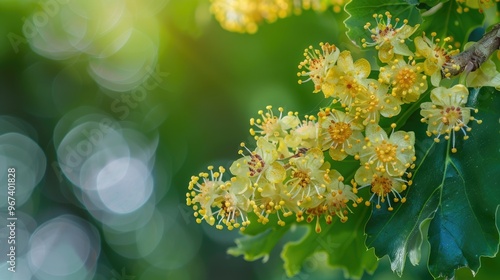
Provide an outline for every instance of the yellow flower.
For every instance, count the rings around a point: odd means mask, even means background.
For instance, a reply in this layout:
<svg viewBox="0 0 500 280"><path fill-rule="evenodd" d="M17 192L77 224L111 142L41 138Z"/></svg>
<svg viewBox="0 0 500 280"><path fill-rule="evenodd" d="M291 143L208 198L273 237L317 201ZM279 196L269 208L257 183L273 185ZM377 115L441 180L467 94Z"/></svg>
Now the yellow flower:
<svg viewBox="0 0 500 280"><path fill-rule="evenodd" d="M275 181L274 182L266 179L261 180L258 185L252 205L253 207L253 212L257 215L259 223L265 224L269 222L269 216L274 214L277 216L279 225L283 226L286 224L282 219L301 212L301 208L297 204L296 200L286 195L286 189L283 183L285 176L280 176L280 179ZM283 167L279 167L281 175L285 175L285 171ZM274 165L278 165L277 161Z"/></svg>
<svg viewBox="0 0 500 280"><path fill-rule="evenodd" d="M237 228L244 231L250 222L247 215L252 209L251 205L253 204L251 198L254 192L251 181L248 177L232 177L230 181L223 181L222 178L225 171L224 167L219 167L219 172L214 171L214 166L208 166L209 173L203 172L196 176L192 176L188 186L189 191L186 195L186 204L192 207L195 212L196 222L200 223L204 220L212 226L218 221L217 225L215 225L217 229L222 229L224 224L230 230Z"/></svg>
<svg viewBox="0 0 500 280"><path fill-rule="evenodd" d="M256 127L250 129L250 134L256 138L260 137L264 137L272 142L279 142L283 140L286 135L288 135L288 130L295 127L301 123L296 113L290 112L286 115L283 114L284 110L282 107L278 107L279 115L274 114L272 106L267 106L266 108L267 112L259 109L258 113L261 117L257 119L253 118L250 119L250 125Z"/></svg>
<svg viewBox="0 0 500 280"><path fill-rule="evenodd" d="M329 153L333 160L341 161L347 157L347 155L354 155L359 152L363 139L362 130L365 128L357 122L355 120L352 116L346 115L344 112L328 108L324 111L320 112L319 117L320 132L319 139L322 151L328 149Z"/></svg>
<svg viewBox="0 0 500 280"><path fill-rule="evenodd" d="M340 50L334 45L320 43L321 50L314 49L310 45L304 52L305 59L299 64L298 68L301 69L305 68L307 71L303 70L297 73L298 77L303 76L309 77L305 80L299 80L299 84L312 80L314 84L314 94L322 90L324 85L324 81L327 74L329 70L336 62L339 56Z"/></svg>
<svg viewBox="0 0 500 280"><path fill-rule="evenodd" d="M392 86L391 93L392 95L400 100L404 103L409 103L417 101L422 93L426 91L428 86L427 83L426 76L421 73L425 70L410 57L410 61L408 63L400 57L391 62L386 69L386 67L380 67L379 82Z"/></svg>
<svg viewBox="0 0 500 280"><path fill-rule="evenodd" d="M377 201L376 208L380 209L381 205L379 205L387 200L388 206L388 210L392 211L393 209L390 196L393 195L393 202L405 202L407 198L402 197L400 193L406 190L411 181L409 182L399 176L391 176L387 174L362 167L360 167L355 174L355 181L361 186L358 188L354 188L354 193L356 193L360 190L366 187L370 187L370 191L372 192L372 196L365 203L365 205L369 206L372 200L377 196ZM407 175L411 177L411 174Z"/></svg>
<svg viewBox="0 0 500 280"><path fill-rule="evenodd" d="M309 149L310 148L317 147L318 133L318 124L315 117L311 115L306 115L304 120L302 120L300 124L290 130L288 135L285 138L285 142L288 148L295 150L303 148Z"/></svg>
<svg viewBox="0 0 500 280"><path fill-rule="evenodd" d="M329 178L326 170L323 168L324 160L323 152L319 148L314 148L307 151L305 154L294 157L289 160L290 167L289 168L290 174L288 179L285 184L287 194L290 198L295 200L298 206L302 207L311 208L317 206L323 198L326 186L329 182Z"/></svg>
<svg viewBox="0 0 500 280"><path fill-rule="evenodd" d="M392 60L395 54L407 56L412 56L413 54L408 47L405 42L418 28L419 24L412 27L408 25L408 20L403 20L403 24L398 27L399 19L396 17L394 25L391 23L392 19L390 12L385 12L386 20L382 14L374 14L373 16L376 21L376 27L371 29L370 30L371 24L369 21L364 27L365 29L370 31L372 42L366 42L366 39L362 39L363 47L374 46L378 51L378 56L381 62L387 63Z"/></svg>
<svg viewBox="0 0 500 280"><path fill-rule="evenodd" d="M378 123L381 115L385 117L390 118L399 114L401 110L400 104L402 104L401 100L388 93L388 85L382 84L375 80L371 80L367 88L367 93L358 96L348 109L348 114L353 116L357 120L361 120L364 126L370 123Z"/></svg>
<svg viewBox="0 0 500 280"><path fill-rule="evenodd" d="M322 89L326 97L333 97L338 99L344 107L350 105L358 95L366 92L366 85L365 87L366 80L371 71L370 63L364 58L357 60L355 63L349 51L342 51L339 56L337 61L337 65L333 67L329 70Z"/></svg>
<svg viewBox="0 0 500 280"><path fill-rule="evenodd" d="M413 132L398 131L394 132L395 124L392 125L393 131L389 138L385 131L377 124L368 124L365 130L366 137L365 140L365 144L357 157L355 157L361 161L362 168L369 170L377 171L382 173L386 173L391 176L401 177L412 164L415 160L415 148L414 150L415 137Z"/></svg>
<svg viewBox="0 0 500 280"><path fill-rule="evenodd" d="M340 12L345 0L256 0L211 0L211 11L224 29L234 32L247 33L255 33L258 29L258 25L264 22L270 23L275 21L280 18L288 17L294 13L299 14L303 10L307 10L312 9L316 11L324 11L329 6L333 5L334 12Z"/></svg>
<svg viewBox="0 0 500 280"><path fill-rule="evenodd" d="M254 193L249 179L245 177L233 177L230 181L225 183L221 188L223 192L221 201L214 205L216 207L220 209L213 214L216 214L219 221L215 228L222 229L221 223L225 225L230 230L238 228L243 231L250 223L246 214L251 210L251 204L250 196Z"/></svg>
<svg viewBox="0 0 500 280"><path fill-rule="evenodd" d="M211 7L211 11L224 29L235 32L246 33L255 33L257 30L260 23L264 21L273 22L279 18L287 17L291 12L288 0L212 0Z"/></svg>
<svg viewBox="0 0 500 280"><path fill-rule="evenodd" d="M431 82L433 86L438 87L441 80L443 68L444 65L451 64L451 56L452 56L458 53L458 50L452 50L452 45L445 46L445 44L451 41L451 37L447 37L443 39L443 43L440 45L438 44L442 41L439 38L435 39L437 33L431 33L432 38L430 39L425 36L425 32L421 37L416 37L414 40L415 46L417 50L416 55L424 57L425 59L423 66L425 74L431 77Z"/></svg>
<svg viewBox="0 0 500 280"><path fill-rule="evenodd" d="M471 110L474 108L465 107L469 93L467 88L459 83L451 88L440 87L436 88L431 91L431 102L425 102L421 104L421 108L422 122L428 123L427 136L435 135L434 141L439 143L441 135L445 135L444 138L449 141L451 134L452 142L452 152L456 152L455 144L456 138L455 133L461 131L464 135L464 140L468 139L467 132L471 131L471 128L467 125L471 120L475 120L480 124L482 120L477 120L471 116Z"/></svg>
<svg viewBox="0 0 500 280"><path fill-rule="evenodd" d="M343 178L337 170L331 170L329 175L331 179L329 184L327 185L324 199L318 206L306 209L305 212L308 215L306 221L309 223L316 219L316 225L315 230L317 233L321 232L320 217L324 216L327 224L331 224L333 220L333 217L337 216L340 220L343 223L347 221L349 212L352 212L348 205L351 200L355 208L360 201L361 201L356 194L353 193L352 187L343 183Z"/></svg>
<svg viewBox="0 0 500 280"><path fill-rule="evenodd" d="M188 206L192 206L195 211L195 215L197 223L201 223L204 219L209 225L214 225L215 221L214 214L212 208L223 200L224 187L225 183L221 178L225 171L224 167L219 167L219 172L213 172L213 166L209 166L208 169L210 173L203 172L198 175L200 176L192 176L188 186L189 192L185 195L187 196L186 203ZM199 182L201 178L202 182Z"/></svg>
<svg viewBox="0 0 500 280"><path fill-rule="evenodd" d="M257 141L257 146L255 151L251 151L246 148L245 144L241 142L241 146L245 148L250 154L239 159L233 162L230 168L231 174L238 176L252 178L254 181L254 183L258 183L259 180L264 173L278 157L278 152L275 145L269 142L264 138L260 137ZM244 154L243 150L239 150L239 154L243 155Z"/></svg>

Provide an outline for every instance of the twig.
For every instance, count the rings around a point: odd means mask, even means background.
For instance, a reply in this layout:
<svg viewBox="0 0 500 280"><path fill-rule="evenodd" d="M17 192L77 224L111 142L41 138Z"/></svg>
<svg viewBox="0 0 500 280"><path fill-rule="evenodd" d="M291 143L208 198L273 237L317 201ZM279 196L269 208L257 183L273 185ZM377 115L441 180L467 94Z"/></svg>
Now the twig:
<svg viewBox="0 0 500 280"><path fill-rule="evenodd" d="M466 50L452 57L451 58L451 62L443 67L443 76L455 76L465 71L467 73L474 71L480 67L482 63L484 63L494 51L500 48L500 23L498 23L477 42Z"/></svg>

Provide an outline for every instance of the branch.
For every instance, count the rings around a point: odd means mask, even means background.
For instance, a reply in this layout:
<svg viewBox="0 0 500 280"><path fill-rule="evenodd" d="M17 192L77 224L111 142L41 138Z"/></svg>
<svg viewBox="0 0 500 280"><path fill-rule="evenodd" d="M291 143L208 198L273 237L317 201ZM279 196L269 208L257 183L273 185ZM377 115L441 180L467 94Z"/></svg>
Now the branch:
<svg viewBox="0 0 500 280"><path fill-rule="evenodd" d="M466 50L452 57L451 58L451 62L443 67L443 76L449 77L450 76L455 76L465 71L467 73L474 71L480 67L490 56L494 51L500 48L500 23L498 23L477 42Z"/></svg>

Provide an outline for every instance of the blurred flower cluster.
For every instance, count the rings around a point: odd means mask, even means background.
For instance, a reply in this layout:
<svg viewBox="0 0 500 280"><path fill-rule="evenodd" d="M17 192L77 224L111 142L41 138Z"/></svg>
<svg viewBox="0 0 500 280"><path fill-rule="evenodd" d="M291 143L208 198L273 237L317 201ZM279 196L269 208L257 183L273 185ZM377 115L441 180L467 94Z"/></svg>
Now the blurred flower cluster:
<svg viewBox="0 0 500 280"><path fill-rule="evenodd" d="M288 17L294 14L299 14L303 10L307 10L311 9L317 11L323 11L330 7L337 13L341 11L341 7L348 1L342 0L211 0L211 10L215 17L220 23L223 28L230 31L244 33L255 33L258 29L259 24L266 22L270 23L282 18Z"/></svg>

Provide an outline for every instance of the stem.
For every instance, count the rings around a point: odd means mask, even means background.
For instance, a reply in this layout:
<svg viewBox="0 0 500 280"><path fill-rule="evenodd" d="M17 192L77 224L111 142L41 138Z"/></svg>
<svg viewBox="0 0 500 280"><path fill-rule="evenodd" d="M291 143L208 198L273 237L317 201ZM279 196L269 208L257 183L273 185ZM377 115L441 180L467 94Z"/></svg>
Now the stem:
<svg viewBox="0 0 500 280"><path fill-rule="evenodd" d="M469 73L478 69L489 57L494 51L500 48L500 23L498 23L477 42L466 50L456 55L451 58L451 64L443 66L443 76L450 74L451 76L455 76L463 72Z"/></svg>

